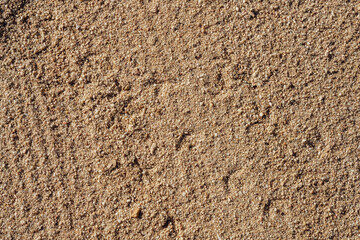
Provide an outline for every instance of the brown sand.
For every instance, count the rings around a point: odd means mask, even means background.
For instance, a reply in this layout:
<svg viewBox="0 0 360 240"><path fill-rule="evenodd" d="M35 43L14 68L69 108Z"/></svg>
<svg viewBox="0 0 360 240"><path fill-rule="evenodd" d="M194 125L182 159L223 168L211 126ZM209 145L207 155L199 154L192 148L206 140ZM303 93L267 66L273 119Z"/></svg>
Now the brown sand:
<svg viewBox="0 0 360 240"><path fill-rule="evenodd" d="M360 239L360 2L356 0L230 1L190 0L185 1L111 0L101 1L1 0L0 37L0 210L0 239L351 239Z"/></svg>

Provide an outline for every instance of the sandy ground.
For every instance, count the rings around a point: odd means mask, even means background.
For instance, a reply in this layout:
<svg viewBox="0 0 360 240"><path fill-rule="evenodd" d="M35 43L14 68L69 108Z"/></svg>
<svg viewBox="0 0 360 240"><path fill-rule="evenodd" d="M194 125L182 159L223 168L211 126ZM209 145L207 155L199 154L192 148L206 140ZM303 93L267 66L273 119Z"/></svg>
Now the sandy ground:
<svg viewBox="0 0 360 240"><path fill-rule="evenodd" d="M132 0L116 1L1 0L0 9L0 239L302 239L360 239L360 3L356 0L228 1L192 0L182 1Z"/></svg>

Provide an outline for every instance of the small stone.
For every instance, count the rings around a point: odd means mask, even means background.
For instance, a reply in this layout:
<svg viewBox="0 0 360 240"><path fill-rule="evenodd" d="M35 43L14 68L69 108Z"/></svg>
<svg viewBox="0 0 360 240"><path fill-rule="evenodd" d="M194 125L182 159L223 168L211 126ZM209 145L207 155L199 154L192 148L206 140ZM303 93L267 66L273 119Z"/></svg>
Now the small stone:
<svg viewBox="0 0 360 240"><path fill-rule="evenodd" d="M134 218L140 218L141 212L141 208L139 207L135 207L137 208L134 208L131 214L131 217Z"/></svg>
<svg viewBox="0 0 360 240"><path fill-rule="evenodd" d="M111 171L116 168L117 164L117 163L116 159L112 159L112 161L111 159L104 170L104 172L109 171Z"/></svg>
<svg viewBox="0 0 360 240"><path fill-rule="evenodd" d="M131 85L129 84L125 84L127 85L123 86L123 90L128 91L131 89Z"/></svg>
<svg viewBox="0 0 360 240"><path fill-rule="evenodd" d="M158 40L156 36L151 36L147 39L147 43L150 45L155 45Z"/></svg>
<svg viewBox="0 0 360 240"><path fill-rule="evenodd" d="M277 5L273 5L271 8L272 10L276 10L275 11L280 9L281 8Z"/></svg>
<svg viewBox="0 0 360 240"><path fill-rule="evenodd" d="M156 14L159 12L159 5L158 4L155 4L150 8L150 12Z"/></svg>
<svg viewBox="0 0 360 240"><path fill-rule="evenodd" d="M255 9L251 8L253 9L250 9L249 14L250 19L252 19L256 18L259 13L259 11Z"/></svg>
<svg viewBox="0 0 360 240"><path fill-rule="evenodd" d="M157 144L155 143L153 143L150 148L150 151L151 155L154 155L157 149Z"/></svg>
<svg viewBox="0 0 360 240"><path fill-rule="evenodd" d="M289 154L290 156L294 156L295 155L293 150L291 149L289 149Z"/></svg>
<svg viewBox="0 0 360 240"><path fill-rule="evenodd" d="M206 33L206 26L202 25L204 26L201 26L201 31L200 29L201 33Z"/></svg>

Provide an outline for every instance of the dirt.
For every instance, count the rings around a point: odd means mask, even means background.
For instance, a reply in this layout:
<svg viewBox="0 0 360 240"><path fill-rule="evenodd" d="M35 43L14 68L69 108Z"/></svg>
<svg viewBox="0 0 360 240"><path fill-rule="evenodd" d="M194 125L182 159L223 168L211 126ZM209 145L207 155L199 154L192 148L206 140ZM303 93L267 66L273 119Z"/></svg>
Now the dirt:
<svg viewBox="0 0 360 240"><path fill-rule="evenodd" d="M183 1L133 0L115 1L1 0L0 8L0 239L356 239L360 238L360 4L357 0L227 1L191 0Z"/></svg>

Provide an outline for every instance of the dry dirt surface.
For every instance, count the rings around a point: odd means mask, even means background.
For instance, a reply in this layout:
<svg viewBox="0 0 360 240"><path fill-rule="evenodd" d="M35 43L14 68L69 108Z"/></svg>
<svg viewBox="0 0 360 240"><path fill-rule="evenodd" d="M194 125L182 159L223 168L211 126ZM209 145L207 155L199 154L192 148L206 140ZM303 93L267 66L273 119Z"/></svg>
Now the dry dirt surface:
<svg viewBox="0 0 360 240"><path fill-rule="evenodd" d="M315 239L360 239L360 2L356 0L286 0L281 1L229 0L161 0L83 0L0 0L0 239Z"/></svg>

